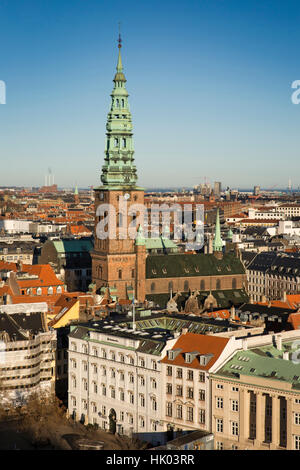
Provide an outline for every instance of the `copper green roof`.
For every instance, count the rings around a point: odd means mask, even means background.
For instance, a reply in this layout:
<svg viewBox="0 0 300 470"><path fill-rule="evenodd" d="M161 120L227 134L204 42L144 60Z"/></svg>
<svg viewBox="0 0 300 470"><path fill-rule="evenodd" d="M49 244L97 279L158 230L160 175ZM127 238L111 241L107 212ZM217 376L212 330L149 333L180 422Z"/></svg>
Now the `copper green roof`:
<svg viewBox="0 0 300 470"><path fill-rule="evenodd" d="M238 378L242 375L257 377L274 380L282 381L291 383L294 388L300 388L300 362L295 364L292 360L293 359L292 355L298 349L298 345L293 348L293 342L283 342L283 349L279 350L275 347L271 345L238 352L215 374L219 376ZM283 359L283 352L285 351L289 353L289 360Z"/></svg>
<svg viewBox="0 0 300 470"><path fill-rule="evenodd" d="M93 247L93 244L91 240L87 239L65 239L67 240L53 241L53 244L55 248L58 253L84 252L88 252L92 251Z"/></svg>

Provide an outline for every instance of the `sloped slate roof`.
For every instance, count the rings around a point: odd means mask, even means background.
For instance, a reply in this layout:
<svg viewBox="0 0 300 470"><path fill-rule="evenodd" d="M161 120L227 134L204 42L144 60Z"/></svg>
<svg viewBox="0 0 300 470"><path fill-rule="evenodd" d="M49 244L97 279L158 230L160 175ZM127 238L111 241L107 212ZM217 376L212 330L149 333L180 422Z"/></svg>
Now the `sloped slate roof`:
<svg viewBox="0 0 300 470"><path fill-rule="evenodd" d="M149 255L146 259L146 279L165 278L187 277L204 276L219 276L240 274L244 274L245 270L239 258L231 254L224 254L222 259L218 259L212 254L179 254L157 255Z"/></svg>

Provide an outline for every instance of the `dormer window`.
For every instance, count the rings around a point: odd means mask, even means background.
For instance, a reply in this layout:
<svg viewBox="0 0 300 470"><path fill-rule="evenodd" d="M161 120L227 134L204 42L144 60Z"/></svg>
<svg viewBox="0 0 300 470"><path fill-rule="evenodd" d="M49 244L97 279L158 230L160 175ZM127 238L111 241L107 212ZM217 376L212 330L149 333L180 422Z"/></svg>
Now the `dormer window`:
<svg viewBox="0 0 300 470"><path fill-rule="evenodd" d="M175 359L175 355L174 351L170 350L168 352L168 359L173 360Z"/></svg>
<svg viewBox="0 0 300 470"><path fill-rule="evenodd" d="M193 359L193 357L190 353L186 353L185 358L185 362L187 363L191 363Z"/></svg>

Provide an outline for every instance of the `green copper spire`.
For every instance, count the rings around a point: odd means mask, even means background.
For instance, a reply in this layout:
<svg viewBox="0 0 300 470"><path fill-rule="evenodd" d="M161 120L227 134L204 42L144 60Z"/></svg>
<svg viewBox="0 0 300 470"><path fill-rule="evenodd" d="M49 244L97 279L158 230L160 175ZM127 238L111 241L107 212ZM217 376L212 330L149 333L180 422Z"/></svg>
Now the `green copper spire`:
<svg viewBox="0 0 300 470"><path fill-rule="evenodd" d="M230 227L227 233L227 238L228 240L232 240L233 237L233 233Z"/></svg>
<svg viewBox="0 0 300 470"><path fill-rule="evenodd" d="M75 187L74 195L78 195L78 188L77 183Z"/></svg>
<svg viewBox="0 0 300 470"><path fill-rule="evenodd" d="M111 96L111 107L108 115L106 129L106 142L104 164L102 168L101 180L104 188L111 189L131 189L136 188L137 174L134 162L134 148L133 143L132 120L128 100L128 93L125 86L126 80L123 69L121 54L121 39L119 35L118 46L119 51L116 72L113 80L114 86Z"/></svg>
<svg viewBox="0 0 300 470"><path fill-rule="evenodd" d="M213 251L222 251L223 247L223 245L221 237L220 224L219 209L218 207L217 212L216 221L215 234L213 242Z"/></svg>
<svg viewBox="0 0 300 470"><path fill-rule="evenodd" d="M145 245L146 243L145 239L143 235L143 230L140 224L137 231L137 235L135 239L135 245L140 246Z"/></svg>

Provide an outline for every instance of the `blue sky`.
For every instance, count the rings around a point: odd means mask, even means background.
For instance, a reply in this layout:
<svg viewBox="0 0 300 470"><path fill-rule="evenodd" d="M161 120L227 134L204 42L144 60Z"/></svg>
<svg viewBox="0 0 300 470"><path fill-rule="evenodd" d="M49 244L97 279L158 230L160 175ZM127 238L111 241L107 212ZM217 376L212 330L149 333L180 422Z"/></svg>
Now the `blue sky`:
<svg viewBox="0 0 300 470"><path fill-rule="evenodd" d="M0 80L6 81L7 103L0 106L0 185L38 186L44 184L44 176L50 166L59 187L73 187L76 183L81 187L98 186L104 154L105 128L117 58L118 24L120 20L123 39L122 55L134 126L135 155L140 185L147 187L191 186L208 181L222 181L223 186L246 188L258 184L266 188L286 188L290 176L295 189L300 185L299 133L300 125L300 105L291 104L292 82L300 78L299 46L300 42L300 2L288 0L184 0L121 1L115 0L0 0Z"/></svg>

